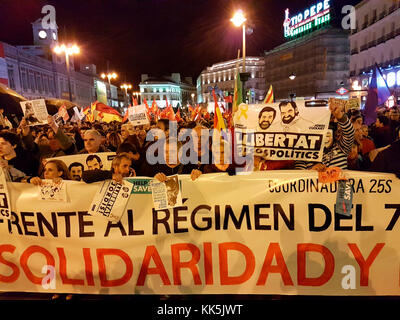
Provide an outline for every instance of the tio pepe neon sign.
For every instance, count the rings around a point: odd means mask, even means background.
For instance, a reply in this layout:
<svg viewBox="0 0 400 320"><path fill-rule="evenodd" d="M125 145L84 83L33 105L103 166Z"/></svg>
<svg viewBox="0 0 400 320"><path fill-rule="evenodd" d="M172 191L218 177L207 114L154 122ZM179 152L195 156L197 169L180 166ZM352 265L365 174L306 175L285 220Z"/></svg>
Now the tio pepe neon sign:
<svg viewBox="0 0 400 320"><path fill-rule="evenodd" d="M287 38L296 36L301 34L306 31L311 30L329 21L330 21L330 0L324 0L308 8L303 12L296 15L290 17L288 8L285 12L284 29L284 36Z"/></svg>

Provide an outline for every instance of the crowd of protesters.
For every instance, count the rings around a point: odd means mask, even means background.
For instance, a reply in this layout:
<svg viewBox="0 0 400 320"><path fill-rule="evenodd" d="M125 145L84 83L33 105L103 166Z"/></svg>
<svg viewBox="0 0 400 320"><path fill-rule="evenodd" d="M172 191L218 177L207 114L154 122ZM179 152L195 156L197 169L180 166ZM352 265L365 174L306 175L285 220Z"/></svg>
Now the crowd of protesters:
<svg viewBox="0 0 400 320"><path fill-rule="evenodd" d="M134 126L130 123L123 123L115 121L109 123L80 121L57 124L52 116L48 115L48 125L29 126L23 117L18 124L13 127L10 122L5 120L0 109L0 163L9 181L41 184L42 179L60 179L92 182L109 179L120 181L125 177L141 176L152 177L164 182L166 177L175 174L190 174L194 181L202 174L222 172L234 175L238 167L233 156L232 164L224 162L225 141L221 139L216 149L211 149L212 135L203 138L201 131L213 129L213 117L192 121L189 114L185 115L176 123L178 134L187 129L193 129L198 140L194 142L197 160L186 164L181 163L179 155L183 144L175 138L169 136L171 122L166 119L152 120L148 125ZM254 156L251 171L258 171L284 169L308 169L321 171L333 166L345 169L393 173L400 176L400 113L398 107L388 109L379 109L376 122L369 126L365 125L361 110L351 110L346 113L342 110L331 109L331 117L329 137L326 142L322 162L274 161L265 156ZM152 163L146 156L148 150L157 139L151 138L150 129L161 129L165 135L165 162ZM88 171L81 163L73 163L68 167L61 161L46 161L50 158L75 154L94 154L87 162ZM103 170L95 154L103 152L115 152L116 156L112 163L111 170ZM205 152L210 152L207 163L202 161ZM218 150L211 155L211 150ZM210 148L204 149L204 144Z"/></svg>
<svg viewBox="0 0 400 320"><path fill-rule="evenodd" d="M142 176L155 178L162 182L167 180L167 176L178 174L189 174L194 181L203 174L224 172L234 176L239 168L246 170L243 166L236 163L233 155L231 163L226 163L225 150L231 150L224 139L218 139L216 148L212 149L212 134L203 135L204 131L208 132L213 129L213 116L193 121L189 114L183 116L180 122L171 122L167 119L152 120L148 125L134 126L130 123L123 123L115 121L109 123L81 121L57 124L52 115L48 116L48 125L29 126L23 117L14 127L4 116L0 108L0 165L8 181L41 185L43 179L83 181L89 183L109 179L121 182L124 177ZM252 156L251 171L259 171L289 169L299 169L323 171L328 167L338 167L342 169L394 173L400 178L400 110L395 107L390 109L383 108L378 111L376 123L366 126L361 110L352 110L346 113L336 108L331 108L331 119L324 149L322 162L282 161L268 159L268 156ZM170 135L170 124L176 126L178 135L184 133L185 129L193 129L186 132L196 132L193 148L196 160L186 164L181 163L179 155L182 148L182 142ZM165 135L165 161L153 163L146 155L157 140L150 129L160 129ZM67 167L63 161L49 158L87 153L86 161L87 169L81 162L73 162ZM104 152L116 152L110 170L104 170L97 154ZM54 294L53 299L59 298L59 294ZM70 299L73 295L67 295L66 300ZM210 157L204 157L208 151Z"/></svg>

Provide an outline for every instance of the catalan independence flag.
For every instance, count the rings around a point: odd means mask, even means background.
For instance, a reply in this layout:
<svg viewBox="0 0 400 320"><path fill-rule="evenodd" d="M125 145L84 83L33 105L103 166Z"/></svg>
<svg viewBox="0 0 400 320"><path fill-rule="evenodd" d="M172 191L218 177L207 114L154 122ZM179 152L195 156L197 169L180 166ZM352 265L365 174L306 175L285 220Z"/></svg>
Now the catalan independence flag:
<svg viewBox="0 0 400 320"><path fill-rule="evenodd" d="M273 88L271 84L270 87L263 102L264 104L273 103L274 103L274 97Z"/></svg>
<svg viewBox="0 0 400 320"><path fill-rule="evenodd" d="M213 89L212 92L215 104L214 109L214 129L223 130L227 129L226 128L224 120L222 115L218 104L218 100L215 93L215 89Z"/></svg>

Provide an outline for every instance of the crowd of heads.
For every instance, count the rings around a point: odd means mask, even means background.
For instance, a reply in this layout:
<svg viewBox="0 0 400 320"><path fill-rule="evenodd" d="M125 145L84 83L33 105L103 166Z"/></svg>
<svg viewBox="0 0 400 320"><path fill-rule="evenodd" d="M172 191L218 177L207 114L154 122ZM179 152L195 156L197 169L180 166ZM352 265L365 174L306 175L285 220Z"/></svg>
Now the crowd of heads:
<svg viewBox="0 0 400 320"><path fill-rule="evenodd" d="M197 165L189 168L203 173L227 171L226 158L233 157L226 145L229 140L221 137L217 140L213 139L211 132L213 128L212 115L209 120L193 121L183 114L183 120L178 123L163 119L156 121L152 120L149 124L136 126L131 123L123 123L116 121L105 123L96 121L92 122L70 122L55 126L49 117L49 124L29 127L28 123L23 121L12 128L0 128L0 157L9 164L2 167L13 168L14 181L29 181L29 178L36 177L47 179L57 178L81 181L84 172L88 170L104 170L104 164L98 154L104 152L115 152L116 156L111 165L111 171L124 177L135 175L140 176L156 172L147 169L153 165L147 156L149 149L160 139L160 135L153 132L162 132L165 154L161 155L167 167L173 168L181 164L182 155L191 151L195 153ZM371 162L379 151L399 139L400 121L400 112L398 107L380 110L375 123L368 126L364 123L364 118L360 110L351 110L347 113L355 132L355 139L348 157L349 169L360 170L365 169L360 163L368 156ZM277 116L277 110L266 105L261 111L258 118L258 127L262 130L268 129ZM296 105L291 102L279 103L279 110L282 123L289 123L299 115ZM85 162L72 162L67 166L60 160L47 160L56 157L74 154L87 154ZM325 140L327 149L340 137L341 131L333 121L329 129L330 138ZM183 148L184 143L175 136L171 136L171 127L175 128L179 137L184 136L187 141L192 140L192 149ZM262 159L256 159L253 164L269 160L267 156ZM202 159L208 155L209 163L202 163ZM257 164L252 170L263 170Z"/></svg>

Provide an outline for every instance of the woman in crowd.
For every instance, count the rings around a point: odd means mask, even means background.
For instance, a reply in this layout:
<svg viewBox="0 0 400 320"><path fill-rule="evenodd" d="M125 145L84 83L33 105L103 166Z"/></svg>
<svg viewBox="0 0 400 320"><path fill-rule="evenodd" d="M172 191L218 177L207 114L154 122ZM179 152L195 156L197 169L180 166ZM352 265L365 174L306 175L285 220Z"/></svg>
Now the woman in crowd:
<svg viewBox="0 0 400 320"><path fill-rule="evenodd" d="M62 181L63 180L71 180L70 175L68 168L64 162L60 160L51 160L47 161L44 167L43 174L43 178L47 180L53 180L53 182L58 183ZM35 185L41 185L42 183L42 178L35 176L36 177L31 177L26 180L26 181Z"/></svg>

